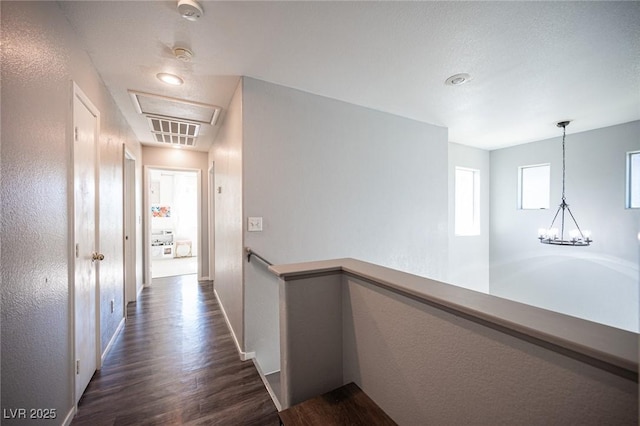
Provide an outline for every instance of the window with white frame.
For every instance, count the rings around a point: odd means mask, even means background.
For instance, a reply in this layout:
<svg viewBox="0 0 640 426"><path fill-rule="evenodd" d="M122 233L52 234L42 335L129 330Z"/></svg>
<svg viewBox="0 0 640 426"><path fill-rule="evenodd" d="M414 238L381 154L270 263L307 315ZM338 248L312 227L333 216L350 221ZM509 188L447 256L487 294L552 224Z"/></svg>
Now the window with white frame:
<svg viewBox="0 0 640 426"><path fill-rule="evenodd" d="M518 209L548 209L550 201L550 164L541 164L537 165L519 166L519 192Z"/></svg>
<svg viewBox="0 0 640 426"><path fill-rule="evenodd" d="M627 153L627 202L626 208L640 208L640 151Z"/></svg>
<svg viewBox="0 0 640 426"><path fill-rule="evenodd" d="M469 236L480 235L480 171L468 168L456 167L455 172L455 235L462 236Z"/></svg>

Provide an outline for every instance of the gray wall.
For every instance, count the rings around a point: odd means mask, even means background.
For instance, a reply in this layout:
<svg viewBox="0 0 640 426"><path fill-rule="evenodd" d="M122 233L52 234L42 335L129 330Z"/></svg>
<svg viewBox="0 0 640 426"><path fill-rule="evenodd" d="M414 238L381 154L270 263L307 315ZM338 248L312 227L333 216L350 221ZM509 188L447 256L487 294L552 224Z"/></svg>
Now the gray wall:
<svg viewBox="0 0 640 426"><path fill-rule="evenodd" d="M244 313L243 258L243 233L242 190L243 186L242 167L243 143L242 112L242 85L241 80L226 111L223 122L214 145L209 153L209 164L214 164L215 208L214 252L215 266L214 288L230 324L232 332L240 350L244 352ZM222 189L219 193L216 188Z"/></svg>
<svg viewBox="0 0 640 426"><path fill-rule="evenodd" d="M448 143L449 185L449 272L446 282L459 286L486 293L489 293L489 246L490 236L489 232L490 214L490 155L488 151L454 143ZM455 236L455 171L456 166L480 170L480 236Z"/></svg>
<svg viewBox="0 0 640 426"><path fill-rule="evenodd" d="M343 383L354 381L400 425L565 425L569 424L592 425L636 425L638 418L638 392L637 383L552 351L355 278L346 277L343 292Z"/></svg>
<svg viewBox="0 0 640 426"><path fill-rule="evenodd" d="M2 274L2 408L56 408L60 423L72 408L72 339L69 288L69 216L71 135L67 133L71 120L72 79L76 82L101 112L100 159L100 213L101 247L106 259L101 266L100 289L102 350L106 347L123 317L122 200L122 166L123 144L139 158L140 148L58 6L56 2L1 2L2 43L2 250L1 254ZM115 313L110 312L109 301L115 299Z"/></svg>
<svg viewBox="0 0 640 426"><path fill-rule="evenodd" d="M245 243L275 263L288 263L331 258L352 257L428 277L445 279L448 271L447 150L447 129L249 78L243 78L243 132L244 220L249 216L263 216L263 232L245 232ZM253 264L245 267L245 340L248 350L255 350L263 371L270 372L278 368L278 321L277 286L275 281L265 281Z"/></svg>
<svg viewBox="0 0 640 426"><path fill-rule="evenodd" d="M561 153L561 137L498 150L491 151L491 294L632 331L638 332L639 295L638 290L638 242L636 236L640 228L640 209L625 209L625 161L627 152L640 149L640 121L572 135L570 125L566 139L566 198L581 228L592 230L594 242L590 247L558 247L540 244L536 237L538 228L549 226L561 197L562 158ZM551 162L551 208L547 210L517 210L518 166Z"/></svg>
<svg viewBox="0 0 640 426"><path fill-rule="evenodd" d="M142 160L143 166L153 167L153 166L179 169L184 168L200 170L200 189L201 205L200 218L201 222L200 229L200 236L198 256L199 262L198 278L208 278L209 268L209 242L208 209L209 201L208 178L208 153L189 150L146 146L142 148ZM149 214L145 210L143 217L146 224L149 219ZM145 277L145 283L151 284L149 277Z"/></svg>

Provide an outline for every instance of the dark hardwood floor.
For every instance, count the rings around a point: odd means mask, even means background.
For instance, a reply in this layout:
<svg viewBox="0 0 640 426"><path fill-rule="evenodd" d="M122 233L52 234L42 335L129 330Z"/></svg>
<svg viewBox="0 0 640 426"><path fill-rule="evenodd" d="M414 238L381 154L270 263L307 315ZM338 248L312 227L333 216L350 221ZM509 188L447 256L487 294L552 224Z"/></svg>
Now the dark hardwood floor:
<svg viewBox="0 0 640 426"><path fill-rule="evenodd" d="M279 425L277 411L251 361L241 362L210 283L198 283L195 274L185 276L154 279L151 287L144 289L137 303L129 305L126 325L106 359L102 369L95 374L81 400L72 425L175 425L179 424L208 425Z"/></svg>

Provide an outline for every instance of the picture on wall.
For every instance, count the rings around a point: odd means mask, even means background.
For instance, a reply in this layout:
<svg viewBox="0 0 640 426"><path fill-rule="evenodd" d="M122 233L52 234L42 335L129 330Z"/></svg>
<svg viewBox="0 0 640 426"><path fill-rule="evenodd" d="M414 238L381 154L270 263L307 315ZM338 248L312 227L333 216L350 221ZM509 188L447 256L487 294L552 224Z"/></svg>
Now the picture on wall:
<svg viewBox="0 0 640 426"><path fill-rule="evenodd" d="M164 218L168 218L171 217L171 207L169 206L153 206L151 207L152 217Z"/></svg>

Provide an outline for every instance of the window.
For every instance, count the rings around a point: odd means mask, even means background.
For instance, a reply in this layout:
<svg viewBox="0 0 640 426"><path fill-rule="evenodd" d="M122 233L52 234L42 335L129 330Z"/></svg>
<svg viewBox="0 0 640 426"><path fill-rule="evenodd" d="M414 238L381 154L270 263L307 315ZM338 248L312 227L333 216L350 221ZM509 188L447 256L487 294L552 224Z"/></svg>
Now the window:
<svg viewBox="0 0 640 426"><path fill-rule="evenodd" d="M480 235L480 171L466 168L456 167L455 172L455 235L464 236Z"/></svg>
<svg viewBox="0 0 640 426"><path fill-rule="evenodd" d="M550 201L550 164L542 164L540 165L532 165L519 167L519 209L548 209Z"/></svg>
<svg viewBox="0 0 640 426"><path fill-rule="evenodd" d="M640 151L627 153L627 208L640 208Z"/></svg>

